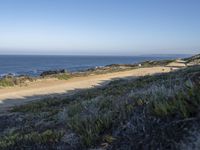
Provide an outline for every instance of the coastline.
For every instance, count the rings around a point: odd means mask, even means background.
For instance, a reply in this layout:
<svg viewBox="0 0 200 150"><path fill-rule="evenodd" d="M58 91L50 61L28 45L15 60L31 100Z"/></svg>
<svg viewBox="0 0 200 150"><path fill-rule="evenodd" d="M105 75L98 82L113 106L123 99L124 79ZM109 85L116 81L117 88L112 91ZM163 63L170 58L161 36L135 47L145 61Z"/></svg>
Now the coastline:
<svg viewBox="0 0 200 150"><path fill-rule="evenodd" d="M135 64L140 63L146 61L152 61L167 60L171 59L172 60L178 58L182 58L189 57L189 54L188 56L182 55L155 55L127 56L59 56L37 55L16 55L18 56L12 55L1 55L0 58L0 76L4 76L10 74L14 74L12 75L17 76L24 75L34 77L39 76L42 72L50 70L63 69L73 73L78 72L83 72L87 70L88 69L99 67L105 67L106 65L113 64ZM27 63L22 63L25 62Z"/></svg>

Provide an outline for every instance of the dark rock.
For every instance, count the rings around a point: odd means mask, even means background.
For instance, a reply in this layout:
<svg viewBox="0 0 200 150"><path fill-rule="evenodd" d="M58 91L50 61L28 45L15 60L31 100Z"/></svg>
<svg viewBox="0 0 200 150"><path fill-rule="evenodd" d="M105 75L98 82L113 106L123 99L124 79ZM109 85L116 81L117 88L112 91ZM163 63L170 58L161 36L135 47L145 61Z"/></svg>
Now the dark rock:
<svg viewBox="0 0 200 150"><path fill-rule="evenodd" d="M1 77L4 78L14 78L15 76L15 74L9 73Z"/></svg>
<svg viewBox="0 0 200 150"><path fill-rule="evenodd" d="M62 70L53 70L45 71L40 74L40 76L45 76L57 74L64 73L66 73L66 70L64 69L60 69Z"/></svg>
<svg viewBox="0 0 200 150"><path fill-rule="evenodd" d="M135 67L137 65L135 64L111 64L109 65L105 66L107 67Z"/></svg>

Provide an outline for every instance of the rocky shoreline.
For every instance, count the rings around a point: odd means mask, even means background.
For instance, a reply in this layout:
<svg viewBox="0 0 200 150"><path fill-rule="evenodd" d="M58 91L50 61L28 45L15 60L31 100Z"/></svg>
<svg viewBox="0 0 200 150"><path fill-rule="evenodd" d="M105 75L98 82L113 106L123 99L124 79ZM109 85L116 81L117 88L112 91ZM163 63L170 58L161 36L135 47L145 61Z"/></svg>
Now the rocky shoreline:
<svg viewBox="0 0 200 150"><path fill-rule="evenodd" d="M173 70L173 67L184 67L193 65L200 64L200 54L188 58L173 60L169 60L151 61L147 61L139 63L133 64L112 64L100 67L97 67L84 70L76 72L68 72L68 71L64 69L54 70L48 70L43 72L38 76L34 77L26 75L17 75L11 74L5 75L0 78L0 87L12 86L17 85L24 85L29 82L32 82L38 79L49 78L55 78L63 80L66 80L73 77L90 75L93 74L103 74L113 72L124 71L133 69L149 67L162 66L167 66L172 68Z"/></svg>

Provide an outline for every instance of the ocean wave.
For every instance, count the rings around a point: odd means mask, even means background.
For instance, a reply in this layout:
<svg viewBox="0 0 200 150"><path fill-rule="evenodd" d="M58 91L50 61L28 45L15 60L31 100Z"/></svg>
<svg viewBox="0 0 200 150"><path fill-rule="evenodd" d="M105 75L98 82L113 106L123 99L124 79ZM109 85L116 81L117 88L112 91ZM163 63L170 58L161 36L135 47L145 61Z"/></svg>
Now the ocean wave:
<svg viewBox="0 0 200 150"><path fill-rule="evenodd" d="M20 74L16 73L2 73L4 74L0 74L0 76L1 78L7 76L18 76Z"/></svg>

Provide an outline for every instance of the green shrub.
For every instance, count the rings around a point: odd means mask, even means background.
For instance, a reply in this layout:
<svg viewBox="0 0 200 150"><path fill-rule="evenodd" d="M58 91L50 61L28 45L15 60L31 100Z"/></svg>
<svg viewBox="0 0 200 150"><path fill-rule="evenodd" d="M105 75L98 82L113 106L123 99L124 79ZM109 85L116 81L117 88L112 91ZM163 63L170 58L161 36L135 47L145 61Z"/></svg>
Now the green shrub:
<svg viewBox="0 0 200 150"><path fill-rule="evenodd" d="M64 133L61 131L57 131L47 130L41 133L36 132L32 132L27 134L19 133L15 133L11 135L5 136L7 137L0 138L0 149L14 149L16 144L17 145L28 143L32 143L32 145L37 144L41 144L54 143L59 141L63 135Z"/></svg>
<svg viewBox="0 0 200 150"><path fill-rule="evenodd" d="M63 103L64 100L57 99L53 98L53 99L51 98L49 99L45 99L41 101L33 102L25 105L17 106L12 109L13 112L29 112L36 113L48 111L53 111L53 109L52 108L56 106L58 106ZM65 99L65 103L69 102L67 101L69 100Z"/></svg>
<svg viewBox="0 0 200 150"><path fill-rule="evenodd" d="M175 114L181 115L180 116L185 118L190 116L195 113L200 105L200 89L198 86L194 86L189 89L186 89L182 91L175 93L175 95L166 100L161 100L163 99L158 100L154 100L151 104L151 108L150 109L152 113L158 116L167 116Z"/></svg>
<svg viewBox="0 0 200 150"><path fill-rule="evenodd" d="M57 74L55 77L60 80L69 80L67 79L71 78L70 74L66 73L61 73L63 74Z"/></svg>
<svg viewBox="0 0 200 150"><path fill-rule="evenodd" d="M84 117L80 115L77 115L75 116L69 121L68 126L77 133L79 134L82 140L84 145L89 146L91 146L95 141L99 140L100 136L98 136L106 130L109 129L111 125L113 120L112 115L112 113L109 114L103 115L91 116L93 115L88 116L90 115Z"/></svg>
<svg viewBox="0 0 200 150"><path fill-rule="evenodd" d="M15 85L14 80L13 82L12 78L2 78L4 79L0 79L0 87L4 87L13 86Z"/></svg>

